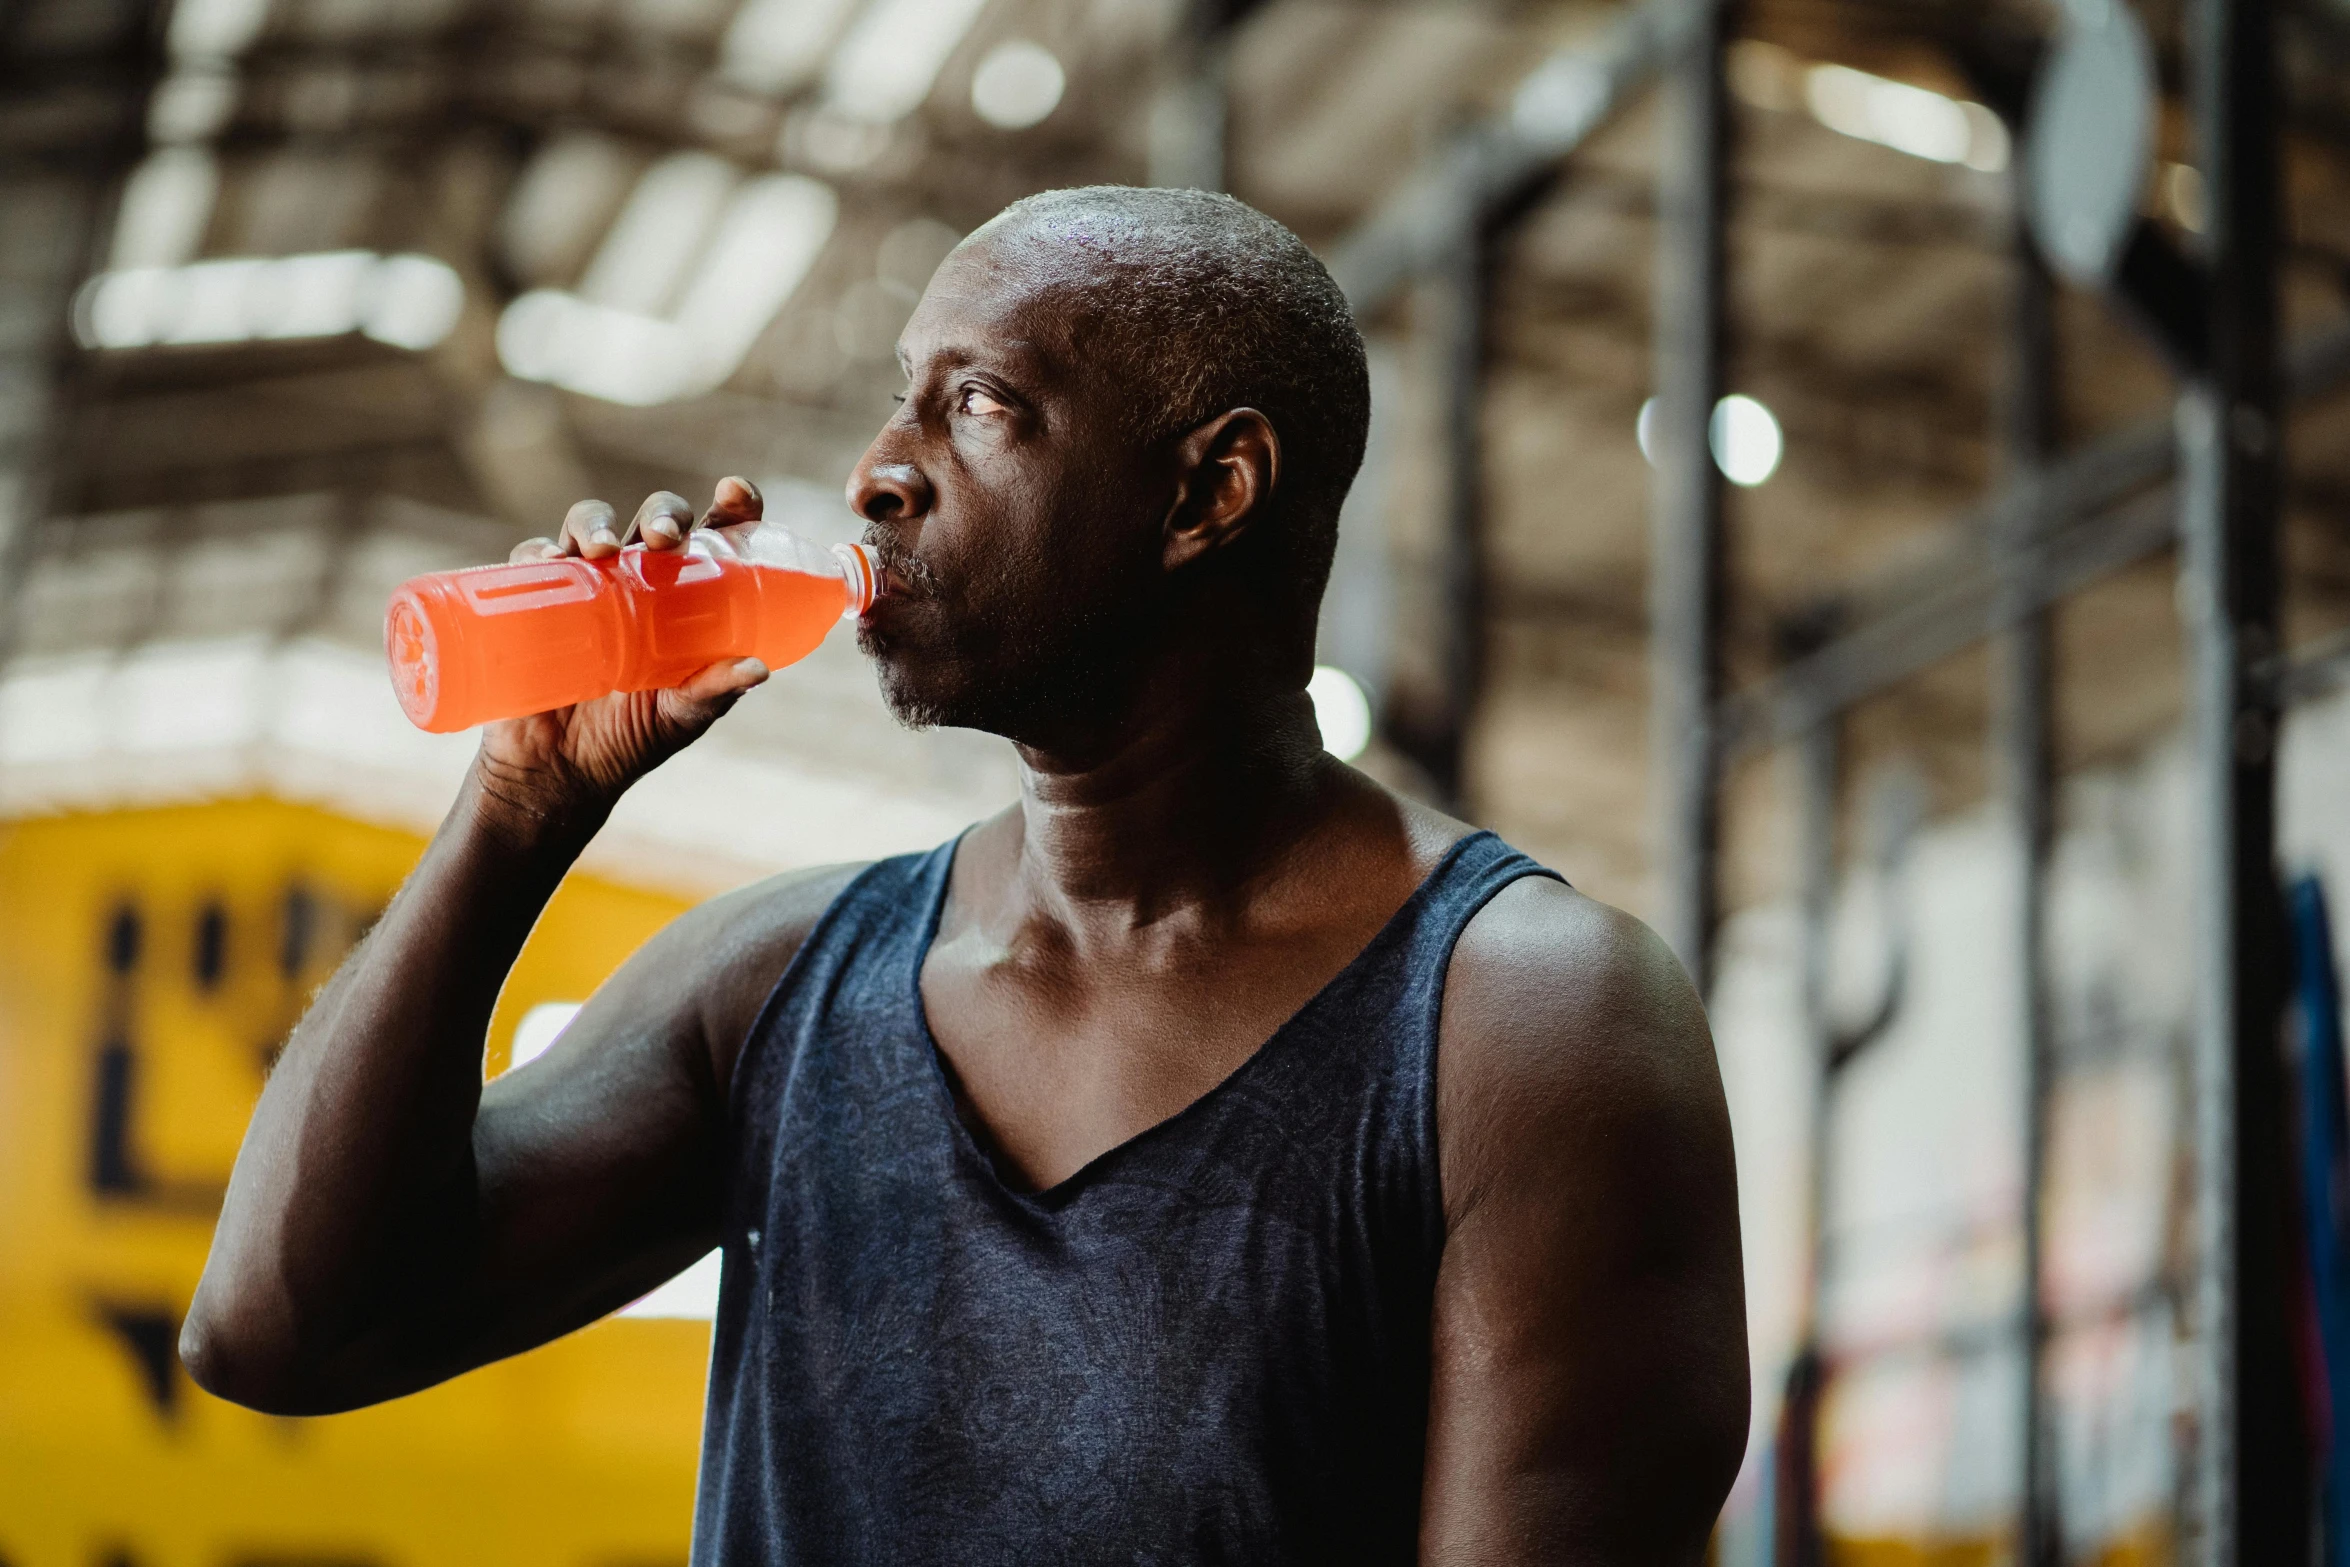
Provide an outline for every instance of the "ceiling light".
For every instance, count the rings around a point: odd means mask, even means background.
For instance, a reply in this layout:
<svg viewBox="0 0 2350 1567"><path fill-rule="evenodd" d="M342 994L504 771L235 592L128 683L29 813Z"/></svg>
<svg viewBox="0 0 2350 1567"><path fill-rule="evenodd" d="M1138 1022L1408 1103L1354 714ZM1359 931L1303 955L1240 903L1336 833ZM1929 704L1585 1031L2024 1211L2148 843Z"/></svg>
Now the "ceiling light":
<svg viewBox="0 0 2350 1567"><path fill-rule="evenodd" d="M501 314L494 339L502 365L518 378L552 384L605 400L634 407L673 401L690 393L695 354L690 340L681 328L668 320L603 305L562 290L534 290L515 299Z"/></svg>
<svg viewBox="0 0 2350 1567"><path fill-rule="evenodd" d="M825 78L827 107L842 116L887 125L913 111L926 98L938 74L974 23L986 0L872 0L828 63Z"/></svg>
<svg viewBox="0 0 2350 1567"><path fill-rule="evenodd" d="M196 68L177 71L159 84L149 102L147 124L151 140L163 144L198 141L213 137L227 122L234 110L238 80L229 70Z"/></svg>
<svg viewBox="0 0 2350 1567"><path fill-rule="evenodd" d="M1718 401L1709 420L1709 444L1717 466L1726 478L1746 488L1760 485L1774 474L1784 453L1784 436L1778 421L1763 402L1742 394L1733 394ZM1636 420L1636 438L1643 457L1653 465L1656 460L1655 418L1658 400L1653 397L1643 401Z"/></svg>
<svg viewBox="0 0 2350 1567"><path fill-rule="evenodd" d="M1333 665L1316 665L1307 687L1325 750L1344 762L1359 756L1367 746L1374 729L1370 705L1363 687L1349 674Z"/></svg>
<svg viewBox="0 0 2350 1567"><path fill-rule="evenodd" d="M222 343L274 336L275 292L268 285L269 262L247 259L221 259L175 269L166 276L178 285L176 295L168 296L173 309L158 338L166 344Z"/></svg>
<svg viewBox="0 0 2350 1567"><path fill-rule="evenodd" d="M980 63L973 77L971 93L974 111L989 125L1006 130L1026 129L1045 120L1060 102L1066 88L1066 75L1058 59L1043 46L1027 40L1011 40L995 46Z"/></svg>
<svg viewBox="0 0 2350 1567"><path fill-rule="evenodd" d="M1563 148L1574 145L1597 123L1608 107L1613 85L1603 64L1582 53L1555 54L1521 82L1512 99L1510 115L1513 128L1519 135L1539 145Z"/></svg>
<svg viewBox="0 0 2350 1567"><path fill-rule="evenodd" d="M1773 475L1783 455L1784 443L1780 425L1767 406L1747 395L1733 394L1718 401L1709 423L1709 441L1716 461L1724 475L1734 483L1748 487L1760 485Z"/></svg>
<svg viewBox="0 0 2350 1567"><path fill-rule="evenodd" d="M379 259L365 251L341 251L286 258L282 261L242 264L269 270L267 279L253 278L264 286L255 290L248 312L250 335L262 338L294 338L335 335L352 329L362 317L361 291L371 283Z"/></svg>
<svg viewBox="0 0 2350 1567"><path fill-rule="evenodd" d="M241 53L259 33L268 16L271 0L178 0L172 7L166 38L168 49L175 57L221 59Z"/></svg>
<svg viewBox="0 0 2350 1567"><path fill-rule="evenodd" d="M455 326L464 302L463 284L452 268L432 258L412 254L386 257L376 267L373 291L361 318L361 330L367 335L392 346L421 351L441 341Z"/></svg>
<svg viewBox="0 0 2350 1567"><path fill-rule="evenodd" d="M209 150L191 145L161 148L146 158L128 178L118 207L110 253L110 266L115 269L176 266L196 255L210 222L219 189L218 165Z"/></svg>
<svg viewBox="0 0 2350 1567"><path fill-rule="evenodd" d="M1991 173L2006 167L2010 142L2004 124L1986 107L1839 65L1823 64L1811 66L1804 74L1804 103L1815 119L1834 131L1932 161L1962 164Z"/></svg>

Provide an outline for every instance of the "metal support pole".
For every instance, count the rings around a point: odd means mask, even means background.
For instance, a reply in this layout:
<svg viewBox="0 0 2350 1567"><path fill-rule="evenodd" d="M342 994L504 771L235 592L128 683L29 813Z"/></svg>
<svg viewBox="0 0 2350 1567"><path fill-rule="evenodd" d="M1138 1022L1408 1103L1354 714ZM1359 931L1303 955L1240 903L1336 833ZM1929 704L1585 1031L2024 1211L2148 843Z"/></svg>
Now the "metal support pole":
<svg viewBox="0 0 2350 1567"><path fill-rule="evenodd" d="M1661 111L1655 324L1657 389L1652 439L1654 462L1650 573L1652 787L1660 809L1658 927L1704 993L1710 979L1710 944L1717 913L1720 627L1724 595L1722 479L1710 452L1709 425L1722 389L1728 117L1724 78L1725 7L1715 0L1666 74Z"/></svg>
<svg viewBox="0 0 2350 1567"><path fill-rule="evenodd" d="M2209 368L2179 398L2182 601L2190 641L2193 736L2197 773L2195 936L2197 996L2193 1033L2198 1120L2196 1333L2201 1354L2201 1407L2195 1469L2197 1560L2206 1567L2266 1567L2307 1561L2310 1536L2305 1449L2291 1361L2285 1271L2288 1254L2283 1064L2279 1044L2282 932L2274 866L2274 757L2279 717L2271 671L2278 651L2279 409L2275 358L2278 185L2273 10L2259 0L2197 0L2188 15L2190 97L2207 197L2206 247L2211 319Z"/></svg>
<svg viewBox="0 0 2350 1567"><path fill-rule="evenodd" d="M1789 1365L1775 1442L1773 1567L1820 1567L1825 1553L1819 1517L1818 1426L1827 1373L1820 1341L1821 1300L1826 1276L1828 1200L1832 1184L1832 1113L1837 1073L1836 1031L1828 1015L1827 992L1831 917L1835 890L1835 842L1839 765L1839 717L1832 712L1820 714L1788 754L1794 772L1798 849L1798 900L1801 923L1801 994L1812 1101L1809 1128L1810 1155L1804 1200L1805 1246L1795 1359Z"/></svg>
<svg viewBox="0 0 2350 1567"><path fill-rule="evenodd" d="M1489 256L1479 215L1464 209L1454 215L1451 232L1424 284L1422 298L1428 309L1429 347L1436 360L1443 408L1445 541L1439 572L1443 693L1441 710L1417 751L1446 804L1459 811L1466 808L1465 756L1467 733L1483 686L1486 589L1482 516L1482 397Z"/></svg>
<svg viewBox="0 0 2350 1567"><path fill-rule="evenodd" d="M2021 1100L2024 1164L2021 1188L2022 1443L2017 1558L2022 1567L2062 1567L2060 1494L2044 1369L2048 1336L2044 1230L2049 1110L2054 1073L2046 968L2046 872L2053 832L2053 758L2051 614L2031 591L2040 572L2037 482L2055 450L2057 389L2051 278L2020 226L2016 240L2004 436L2011 492L2025 503L2004 508L1993 518L1998 622L2009 628L1993 643L1992 774L2017 853L2014 916L2017 1022L2024 1068Z"/></svg>

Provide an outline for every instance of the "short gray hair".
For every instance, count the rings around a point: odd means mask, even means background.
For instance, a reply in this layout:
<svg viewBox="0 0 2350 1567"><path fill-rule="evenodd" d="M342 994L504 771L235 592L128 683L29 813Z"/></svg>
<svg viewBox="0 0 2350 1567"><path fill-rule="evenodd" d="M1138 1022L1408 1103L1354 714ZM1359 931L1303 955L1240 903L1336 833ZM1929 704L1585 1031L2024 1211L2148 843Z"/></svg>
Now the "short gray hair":
<svg viewBox="0 0 2350 1567"><path fill-rule="evenodd" d="M1196 190L1095 186L1043 192L1014 203L979 232L1006 239L1041 236L1082 256L1086 308L1110 330L1101 343L1140 393L1136 409L1144 441L1169 439L1235 407L1254 407L1268 416L1282 444L1282 473L1269 516L1282 579L1311 608L1326 585L1341 504L1363 460L1371 397L1363 340L1344 294L1312 251L1289 228L1233 197Z"/></svg>

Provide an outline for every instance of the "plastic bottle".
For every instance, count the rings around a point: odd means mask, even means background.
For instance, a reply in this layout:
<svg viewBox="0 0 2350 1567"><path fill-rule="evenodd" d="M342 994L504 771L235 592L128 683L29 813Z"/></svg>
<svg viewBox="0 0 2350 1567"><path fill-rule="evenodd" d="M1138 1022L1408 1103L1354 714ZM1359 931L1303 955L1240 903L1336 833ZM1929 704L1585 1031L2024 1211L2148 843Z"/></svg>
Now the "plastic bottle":
<svg viewBox="0 0 2350 1567"><path fill-rule="evenodd" d="M753 655L777 669L809 654L837 621L862 615L879 590L878 564L863 546L844 544L825 549L773 522L694 530L681 550L654 551L634 544L601 561L575 557L471 568L419 576L397 590L386 614L386 642L395 692L410 721L430 732L454 732L482 722L541 712L617 691L640 691L676 685L712 662Z"/></svg>

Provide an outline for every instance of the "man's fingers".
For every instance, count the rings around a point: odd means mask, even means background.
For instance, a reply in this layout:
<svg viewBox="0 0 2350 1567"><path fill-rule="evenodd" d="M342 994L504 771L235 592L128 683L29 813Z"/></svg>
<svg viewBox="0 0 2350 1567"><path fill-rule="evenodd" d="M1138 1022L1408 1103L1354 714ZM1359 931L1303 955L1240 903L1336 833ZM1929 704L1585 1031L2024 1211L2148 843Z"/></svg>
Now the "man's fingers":
<svg viewBox="0 0 2350 1567"><path fill-rule="evenodd" d="M738 476L730 476L719 481L709 510L702 519L702 526L724 526L761 520L763 513L763 498L752 482Z"/></svg>
<svg viewBox="0 0 2350 1567"><path fill-rule="evenodd" d="M509 563L529 563L559 557L563 552L563 545L551 538L539 536L524 540L514 546L509 555Z"/></svg>
<svg viewBox="0 0 2350 1567"><path fill-rule="evenodd" d="M671 723L699 732L726 712L744 692L764 682L770 676L766 665L756 657L716 662L704 668L680 685L658 693L660 714Z"/></svg>
<svg viewBox="0 0 2350 1567"><path fill-rule="evenodd" d="M771 674L766 665L755 657L718 661L699 671L674 690L690 700L703 701L722 696L735 696L764 682Z"/></svg>
<svg viewBox="0 0 2350 1567"><path fill-rule="evenodd" d="M561 536L567 553L575 553L591 559L604 558L616 553L621 548L621 540L614 526L615 512L609 503L591 498L574 504L566 515Z"/></svg>
<svg viewBox="0 0 2350 1567"><path fill-rule="evenodd" d="M692 508L682 497L668 491L656 491L645 499L639 508L632 526L632 534L653 549L674 549L680 547L693 525Z"/></svg>

